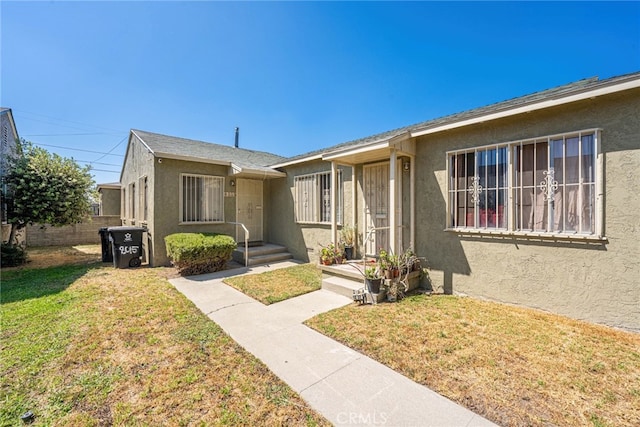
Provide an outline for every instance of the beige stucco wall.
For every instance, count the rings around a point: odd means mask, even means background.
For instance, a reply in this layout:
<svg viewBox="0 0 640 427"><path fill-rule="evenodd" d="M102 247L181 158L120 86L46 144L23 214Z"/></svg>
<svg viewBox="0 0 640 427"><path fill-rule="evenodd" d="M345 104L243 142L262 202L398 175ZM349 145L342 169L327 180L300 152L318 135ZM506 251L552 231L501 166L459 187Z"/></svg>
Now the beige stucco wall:
<svg viewBox="0 0 640 427"><path fill-rule="evenodd" d="M101 238L99 234L99 229L103 227L109 227L121 225L120 215L114 216L93 216L90 220L77 224L59 227L54 227L40 224L30 225L26 226L26 243L28 247L41 246L63 246L87 244L101 244Z"/></svg>
<svg viewBox="0 0 640 427"><path fill-rule="evenodd" d="M576 318L640 331L640 196L640 91L636 89L625 94L610 95L559 107L427 136L420 137L417 142L417 215L418 221L417 252L427 257L432 269L431 275L434 285L447 291L529 306ZM446 151L580 130L602 128L602 148L605 165L605 213L604 226L607 242L555 241L507 237L476 237L444 231L446 224Z"/></svg>
<svg viewBox="0 0 640 427"><path fill-rule="evenodd" d="M295 259L306 261L317 262L319 257L318 253L321 245L325 245L333 241L331 234L331 224L301 224L295 222L294 195L294 177L312 173L331 171L331 163L321 161L315 161L298 165L286 167L287 177L271 180L271 200L267 217L272 231L269 236L271 242L286 246ZM346 224L353 225L353 214L352 192L353 184L351 167L338 166L342 171L344 187L344 220Z"/></svg>
<svg viewBox="0 0 640 427"><path fill-rule="evenodd" d="M121 194L120 189L110 188L100 188L99 192L100 194L100 215L107 216L115 215L120 216L121 214Z"/></svg>
<svg viewBox="0 0 640 427"><path fill-rule="evenodd" d="M148 240L146 244L150 265L155 266L169 265L164 239L169 234L181 232L203 232L222 233L236 237L236 226L228 223L212 224L180 224L179 200L180 188L180 175L184 173L220 176L225 177L224 218L225 222L236 222L236 187L230 183L238 178L228 175L229 170L228 166L163 158L157 158L150 154L135 137L129 147L121 181L122 189L127 192L131 182L137 182L140 177L147 176L148 194L148 209L147 222L141 219L142 207L138 206L134 219L131 214L126 214L122 224L148 227ZM263 198L266 212L271 203L269 180L263 183ZM263 226L264 236L271 236L266 218L263 218ZM129 194L125 192L125 198L130 198ZM125 206L124 211L129 212Z"/></svg>

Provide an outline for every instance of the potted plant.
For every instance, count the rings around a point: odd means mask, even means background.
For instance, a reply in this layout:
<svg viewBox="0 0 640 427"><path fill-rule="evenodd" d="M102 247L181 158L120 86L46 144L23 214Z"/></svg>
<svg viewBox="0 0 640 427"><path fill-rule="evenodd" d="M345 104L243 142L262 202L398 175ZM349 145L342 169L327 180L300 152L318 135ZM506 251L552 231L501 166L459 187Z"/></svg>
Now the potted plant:
<svg viewBox="0 0 640 427"><path fill-rule="evenodd" d="M343 263L343 252L340 247L335 245L333 242L325 246L321 246L320 255L320 260L322 264L327 265L331 265L335 263Z"/></svg>
<svg viewBox="0 0 640 427"><path fill-rule="evenodd" d="M365 280L368 290L372 293L379 294L382 280L382 278L380 275L379 270L377 265L371 265L364 268L366 269L364 271Z"/></svg>
<svg viewBox="0 0 640 427"><path fill-rule="evenodd" d="M381 270L384 272L384 276L388 279L392 279L398 277L400 273L400 260L398 256L394 254L381 249L379 252L379 261Z"/></svg>
<svg viewBox="0 0 640 427"><path fill-rule="evenodd" d="M395 279L388 282L387 291L387 300L390 302L394 302L404 298L406 290L406 284L400 280Z"/></svg>
<svg viewBox="0 0 640 427"><path fill-rule="evenodd" d="M330 244L326 246L321 246L320 256L320 260L323 265L332 265L335 261L335 254L336 252L333 243Z"/></svg>
<svg viewBox="0 0 640 427"><path fill-rule="evenodd" d="M353 251L354 244L355 240L355 227L348 225L344 225L340 232L341 237L341 241L344 247L345 258L348 260L352 260L354 256Z"/></svg>

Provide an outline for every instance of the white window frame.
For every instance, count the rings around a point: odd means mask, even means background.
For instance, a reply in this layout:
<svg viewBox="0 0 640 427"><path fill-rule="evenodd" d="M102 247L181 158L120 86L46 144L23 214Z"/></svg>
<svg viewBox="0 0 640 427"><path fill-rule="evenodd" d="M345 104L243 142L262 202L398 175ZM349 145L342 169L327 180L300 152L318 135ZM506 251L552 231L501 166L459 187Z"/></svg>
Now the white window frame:
<svg viewBox="0 0 640 427"><path fill-rule="evenodd" d="M180 176L179 191L179 224L204 224L225 223L224 210L224 198L225 178L221 176L182 173ZM186 191L191 193L185 193L185 186L187 182L194 184L201 181L200 188L196 188L187 189ZM185 206L185 197L191 197L192 206Z"/></svg>
<svg viewBox="0 0 640 427"><path fill-rule="evenodd" d="M588 239L603 240L603 207L602 198L603 176L603 161L600 150L601 129L586 129L578 131L488 145L447 152L446 172L447 188L447 230L456 232L577 239ZM487 193L478 179L478 155L488 151L506 149L506 188L499 186L499 175L496 171L496 186L491 188L505 190L504 211L500 213L502 220L489 221L488 216L481 220L479 204ZM543 179L538 179L536 166L533 170L532 185L524 185L521 179L522 164L518 164L518 153L527 145L540 143L547 148L545 163L547 167ZM568 140L578 138L578 183L571 184L564 182L566 175L565 170L555 171L554 158L562 158L561 165L565 168L569 158L567 154ZM528 194L542 194L545 198L542 226L531 226L531 221L525 223L524 216L525 208L523 202L526 188ZM571 226L567 225L568 190L571 186L588 189L588 196L578 195L576 204L587 210L590 216L585 217L581 215ZM465 156L474 153L473 177L467 173L471 170L465 166L464 178L451 168L461 167L453 162L454 156ZM462 198L474 204L472 214L466 209L471 206L464 206L466 217L462 220L458 203ZM583 141L587 141L590 136L594 137L589 146L590 154L582 153ZM583 170L583 161L591 156L591 169L590 174ZM529 207L527 212L534 218L536 207ZM459 179L464 179L465 189L458 188ZM561 156L553 157L554 144ZM589 197L589 201L583 202L582 197ZM562 194L565 194L565 202L563 207ZM557 203L558 213L553 211ZM587 227L585 218L591 221ZM553 197L560 197L556 203Z"/></svg>
<svg viewBox="0 0 640 427"><path fill-rule="evenodd" d="M136 191L135 193L136 186L135 182L128 184L129 192L129 199L127 200L128 206L128 219L133 220L137 219L136 218Z"/></svg>
<svg viewBox="0 0 640 427"><path fill-rule="evenodd" d="M294 207L295 219L297 223L306 224L331 224L331 216L332 212L331 199L331 195L332 175L331 171L327 171L295 176L293 189L294 195ZM344 204L344 192L343 185L342 170L337 170L336 201L337 205L336 214L336 223L341 225L343 216Z"/></svg>

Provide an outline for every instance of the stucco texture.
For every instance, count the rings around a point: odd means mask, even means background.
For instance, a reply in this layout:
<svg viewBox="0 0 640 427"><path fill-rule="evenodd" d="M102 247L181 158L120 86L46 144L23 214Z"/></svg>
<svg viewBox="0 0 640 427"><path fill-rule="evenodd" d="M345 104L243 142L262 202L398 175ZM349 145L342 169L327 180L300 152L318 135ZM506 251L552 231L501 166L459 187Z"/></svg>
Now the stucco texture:
<svg viewBox="0 0 640 427"><path fill-rule="evenodd" d="M529 306L589 321L632 330L640 330L640 199L640 91L636 89L625 93L606 96L446 132L420 137L417 142L417 164L422 165L417 171L417 253L426 256L432 269L431 278L436 288L442 287L446 292L458 293ZM602 128L601 140L604 163L604 227L605 241L553 240L507 236L485 237L446 231L446 151L520 140L593 128Z"/></svg>
<svg viewBox="0 0 640 427"><path fill-rule="evenodd" d="M287 177L276 179L270 181L271 190L270 203L268 207L268 215L271 232L269 236L271 242L286 246L296 260L317 262L319 258L319 250L321 246L332 242L331 229L331 224L307 224L297 223L295 219L294 196L294 177L319 172L327 172L331 170L331 163L322 161L316 161L287 167ZM339 166L342 172L344 187L344 224L354 225L353 216L352 190L353 186L351 167Z"/></svg>
<svg viewBox="0 0 640 427"><path fill-rule="evenodd" d="M145 249L151 266L158 266L169 265L170 261L166 253L164 237L170 234L180 232L211 232L228 234L235 237L234 226L229 224L180 224L179 202L180 186L180 174L185 173L221 176L225 177L225 192L231 194L235 191L230 184L230 180L227 176L228 168L224 166L154 157L133 135L129 146L121 180L122 187L125 195L123 224L148 227L148 239L145 243ZM147 177L148 192L147 209L147 220L142 219L142 206L137 206L133 216L128 208L130 195L126 192L132 182L138 184L140 177ZM224 197L225 221L235 221L235 197ZM139 203L139 189L136 189L136 203Z"/></svg>

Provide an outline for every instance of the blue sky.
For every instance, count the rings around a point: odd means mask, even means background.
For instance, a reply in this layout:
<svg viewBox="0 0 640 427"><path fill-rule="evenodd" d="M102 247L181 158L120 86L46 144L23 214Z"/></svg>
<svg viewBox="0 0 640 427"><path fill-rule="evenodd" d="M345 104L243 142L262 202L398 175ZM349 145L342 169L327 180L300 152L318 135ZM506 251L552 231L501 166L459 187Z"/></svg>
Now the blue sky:
<svg viewBox="0 0 640 427"><path fill-rule="evenodd" d="M1 26L0 105L12 108L20 135L58 154L81 161L92 161L96 182L117 182L130 128L231 145L236 125L240 127L240 146L290 156L595 76L603 78L640 71L640 2L496 2L282 2L16 2L0 1Z"/></svg>

